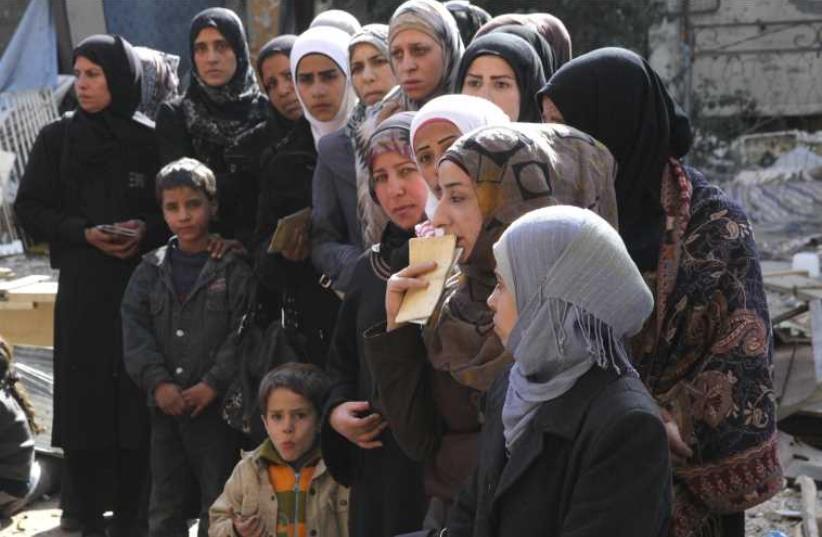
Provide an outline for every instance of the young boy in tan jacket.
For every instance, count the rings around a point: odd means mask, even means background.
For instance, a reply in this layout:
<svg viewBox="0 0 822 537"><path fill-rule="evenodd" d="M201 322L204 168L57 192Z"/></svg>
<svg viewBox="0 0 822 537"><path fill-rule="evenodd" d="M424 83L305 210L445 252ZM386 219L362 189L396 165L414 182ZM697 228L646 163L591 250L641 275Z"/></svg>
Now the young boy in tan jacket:
<svg viewBox="0 0 822 537"><path fill-rule="evenodd" d="M222 493L210 509L209 537L260 537L265 536L288 537L348 537L348 489L337 483L327 471L319 447L320 414L328 386L326 375L314 365L291 363L276 368L264 377L259 387L259 403L264 412L262 418L269 438L237 464Z"/></svg>

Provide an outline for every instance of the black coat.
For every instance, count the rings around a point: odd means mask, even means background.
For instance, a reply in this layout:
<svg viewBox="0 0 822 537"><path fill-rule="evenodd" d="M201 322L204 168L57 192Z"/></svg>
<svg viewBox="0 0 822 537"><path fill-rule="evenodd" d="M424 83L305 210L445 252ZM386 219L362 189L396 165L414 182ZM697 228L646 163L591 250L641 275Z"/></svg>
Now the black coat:
<svg viewBox="0 0 822 537"><path fill-rule="evenodd" d="M266 249L279 219L310 206L312 198L312 178L316 162L316 151L309 123L304 118L297 121L293 129L273 148L263 154L259 173L260 195L257 212L254 248L256 255L255 271L264 288L280 298L284 315L283 323L296 350L303 359L319 366L324 367L340 301L331 289L324 288L320 283L320 274L313 266L309 257L301 262L291 262L279 254L268 254Z"/></svg>
<svg viewBox="0 0 822 537"><path fill-rule="evenodd" d="M525 433L514 445L510 457L506 454L501 413L508 385L508 375L500 376L488 393L487 420L483 428L480 460L477 469L459 496L448 520L448 537L476 537L534 535L557 537L663 537L667 535L671 505L671 472L665 431L654 402L638 379L620 377L594 366L565 395L541 405Z"/></svg>
<svg viewBox="0 0 822 537"><path fill-rule="evenodd" d="M385 320L385 288L393 267L400 268L408 264L406 243L410 235L390 225L387 234L394 230L405 237L397 237L402 244L390 251L386 244L381 244L362 255L354 266L351 288L342 303L328 358L327 368L334 382L327 402L321 437L323 456L329 470L337 481L351 488L349 520L349 532L351 536L372 537L391 536L419 529L422 525L427 503L422 479L423 465L411 459L400 449L390 429L383 432L379 438L383 447L365 450L348 441L330 426L328 419L334 408L345 401L369 401L374 411L381 412L380 399L364 356L362 334L369 327Z"/></svg>
<svg viewBox="0 0 822 537"><path fill-rule="evenodd" d="M130 276L140 259L139 254L125 261L107 255L85 242L84 231L89 226L141 218L146 224L147 233L142 245L143 252L162 244L168 233L155 198L154 179L160 165L152 125L133 122L127 128L127 138L108 158L71 179L69 171L75 156L68 150L67 131L72 117L67 116L42 128L33 147L15 202L16 214L22 226L34 239L49 242L52 266L60 270L55 312L53 445L69 449L144 448L148 424L144 398L124 370L121 335L120 302Z"/></svg>

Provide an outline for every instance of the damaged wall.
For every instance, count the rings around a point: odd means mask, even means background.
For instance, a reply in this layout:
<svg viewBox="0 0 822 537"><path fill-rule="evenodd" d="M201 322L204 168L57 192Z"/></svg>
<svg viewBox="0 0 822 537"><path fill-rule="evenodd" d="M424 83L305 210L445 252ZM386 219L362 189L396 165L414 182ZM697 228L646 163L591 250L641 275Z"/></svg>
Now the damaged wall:
<svg viewBox="0 0 822 537"><path fill-rule="evenodd" d="M690 108L690 95L698 95L701 114L725 117L743 111L762 116L800 116L822 114L822 0L662 0L667 11L662 22L652 27L649 36L652 63L676 88L680 101ZM687 17L682 13L688 4Z"/></svg>

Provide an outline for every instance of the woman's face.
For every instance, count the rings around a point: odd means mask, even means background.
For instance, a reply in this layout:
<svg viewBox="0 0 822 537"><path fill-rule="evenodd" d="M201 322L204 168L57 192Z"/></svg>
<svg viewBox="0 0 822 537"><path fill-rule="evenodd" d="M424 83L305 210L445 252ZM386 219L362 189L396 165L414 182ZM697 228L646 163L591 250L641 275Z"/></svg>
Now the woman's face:
<svg viewBox="0 0 822 537"><path fill-rule="evenodd" d="M398 33L390 44L391 59L394 70L405 93L412 99L416 101L424 101L437 89L443 76L444 67L442 47L432 38L419 30L407 29Z"/></svg>
<svg viewBox="0 0 822 537"><path fill-rule="evenodd" d="M501 108L509 117L513 121L518 121L520 112L520 93L515 73L507 61L497 56L491 55L484 55L476 58L469 67L463 80L462 93L483 98L492 102Z"/></svg>
<svg viewBox="0 0 822 537"><path fill-rule="evenodd" d="M263 86L273 107L282 115L293 122L302 115L302 108L297 98L290 69L290 61L287 55L278 53L267 58L262 62L260 70Z"/></svg>
<svg viewBox="0 0 822 537"><path fill-rule="evenodd" d="M437 177L437 161L461 134L456 125L446 120L433 120L425 123L415 131L413 143L414 153L419 169L432 192L439 198L439 187Z"/></svg>
<svg viewBox="0 0 822 537"><path fill-rule="evenodd" d="M340 108L346 87L345 75L331 58L323 54L310 54L305 56L300 60L297 70L297 90L307 111L319 121L329 121L333 120Z"/></svg>
<svg viewBox="0 0 822 537"><path fill-rule="evenodd" d="M563 116L550 97L544 96L542 99L542 114L543 122L548 123L560 123L564 125L565 121Z"/></svg>
<svg viewBox="0 0 822 537"><path fill-rule="evenodd" d="M362 43L355 46L351 54L351 73L352 83L358 96L367 106L371 106L383 98L397 82L388 59L373 45L366 43Z"/></svg>
<svg viewBox="0 0 822 537"><path fill-rule="evenodd" d="M460 261L464 262L469 258L476 243L482 228L483 218L473 181L465 171L453 162L447 160L440 163L438 170L438 180L441 193L437 209L431 220L433 226L443 228L446 234L456 235L457 247L464 249Z"/></svg>
<svg viewBox="0 0 822 537"><path fill-rule="evenodd" d="M506 284L500 273L495 271L496 279L497 283L492 293L487 300L487 304L494 313L493 320L494 330L504 345L506 345L510 334L518 318L518 314L516 306L516 302L513 294Z"/></svg>
<svg viewBox="0 0 822 537"><path fill-rule="evenodd" d="M237 58L231 46L224 36L216 28L208 27L200 31L196 38L193 46L195 67L200 78L207 85L213 87L221 87L228 83L233 77L237 68Z"/></svg>
<svg viewBox="0 0 822 537"><path fill-rule="evenodd" d="M404 229L409 230L422 220L428 195L428 188L414 161L396 152L387 152L375 157L372 167L372 176L375 183L375 191L378 202L393 223Z"/></svg>
<svg viewBox="0 0 822 537"><path fill-rule="evenodd" d="M111 95L109 91L105 74L102 67L83 56L78 56L74 64L75 90L80 107L85 111L89 113L96 113L108 107L111 102Z"/></svg>

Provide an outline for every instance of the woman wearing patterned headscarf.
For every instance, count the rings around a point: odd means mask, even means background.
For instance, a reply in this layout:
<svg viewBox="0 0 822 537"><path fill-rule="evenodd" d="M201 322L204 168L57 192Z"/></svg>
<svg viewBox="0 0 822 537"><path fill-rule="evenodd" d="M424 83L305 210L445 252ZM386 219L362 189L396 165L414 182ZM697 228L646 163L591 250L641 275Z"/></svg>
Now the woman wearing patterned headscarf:
<svg viewBox="0 0 822 537"><path fill-rule="evenodd" d="M357 185L367 184L368 172L363 148L378 124L395 113L406 110L415 111L429 100L440 95L453 93L458 65L464 49L457 25L453 17L443 5L435 0L407 0L396 9L389 23L389 48L393 70L400 84L368 113L366 120L362 122L357 134ZM358 209L363 226L363 240L366 245L378 242L386 220L384 214L367 198L360 196L362 204Z"/></svg>
<svg viewBox="0 0 822 537"><path fill-rule="evenodd" d="M701 173L678 162L690 148L692 137L689 120L676 105L659 77L643 58L625 49L605 48L583 55L562 67L540 93L546 121L564 122L588 132L609 147L620 165L615 185L620 214L620 233L631 255L654 291L656 306L652 320L634 340L634 359L642 379L657 401L667 421L674 464L674 502L673 535L740 536L744 534L744 510L764 501L781 489L782 477L778 458L771 364L772 343L767 303L763 288L757 250L747 216L721 190L707 182Z"/></svg>
<svg viewBox="0 0 822 537"><path fill-rule="evenodd" d="M254 181L244 180L245 165L254 156L239 154L235 149L239 137L265 121L268 104L260 92L250 60L245 31L239 17L232 11L222 8L210 8L199 13L192 21L189 36L190 58L193 66L190 85L181 99L162 105L157 115L157 133L162 164L184 157L192 157L206 164L216 175L218 186L218 220L216 228L224 237L240 239L248 244L252 235L258 190Z"/></svg>
<svg viewBox="0 0 822 537"><path fill-rule="evenodd" d="M352 84L359 100L345 127L323 138L318 148L318 163L314 175L312 223L311 235L312 243L312 261L336 291L344 294L351 283L351 276L355 265L364 248L358 206L373 207L370 197L367 183L358 186L355 168L355 155L357 140L357 131L369 108L379 102L397 83L391 68L388 51L388 26L383 24L368 24L352 37L348 45ZM381 217L385 216L379 207L375 207Z"/></svg>
<svg viewBox="0 0 822 537"><path fill-rule="evenodd" d="M459 66L456 90L464 94L482 97L493 102L505 111L512 121L541 123L541 112L534 97L544 84L546 79L539 57L529 43L518 36L504 33L495 33L477 38L468 46Z"/></svg>
<svg viewBox="0 0 822 537"><path fill-rule="evenodd" d="M480 128L460 137L446 152L439 165L440 202L431 223L458 238L460 278L446 289L443 305L428 322L422 335L415 325L397 325L394 320L406 289L426 285L418 276L434 268L425 264L408 267L391 277L386 292L386 327L377 326L367 331L364 349L382 398L394 436L407 453L426 462L426 491L448 505L476 462L478 433L481 421L480 400L495 378L510 364L511 358L492 331L492 313L485 302L495 284L492 245L512 221L530 210L562 202L593 209L616 226L616 206L613 192L614 162L607 149L587 135L570 128L533 124L513 124Z"/></svg>
<svg viewBox="0 0 822 537"><path fill-rule="evenodd" d="M362 351L362 332L373 325L385 320L384 301L386 282L394 270L407 264L407 242L414 234L414 227L424 216L427 187L411 156L409 134L412 112L403 112L383 121L369 142L370 193L390 217L381 241L357 259L353 273L352 282L343 302L329 355L328 370L336 379L329 396L321 438L326 464L336 480L351 487L349 534L367 537L392 536L421 528L427 502L422 481L422 466L403 453L390 430L386 430L379 397Z"/></svg>
<svg viewBox="0 0 822 537"><path fill-rule="evenodd" d="M129 43L117 35L96 35L83 40L74 50L75 89L79 100L78 110L42 128L34 145L14 205L20 224L35 240L48 242L52 266L60 270L54 322L54 403L52 445L64 449L66 469L76 492L77 514L87 535L101 535L104 529L103 513L113 507L117 531L123 533L146 527L144 492L148 473L148 420L143 395L124 371L119 306L129 278L142 253L161 244L168 234L154 194L154 178L160 166L152 122L136 111L141 101L141 62ZM97 226L116 223L131 230L127 235L106 233Z"/></svg>
<svg viewBox="0 0 822 537"><path fill-rule="evenodd" d="M625 338L638 332L653 309L652 296L614 227L591 211L569 206L554 206L535 210L515 220L494 245L497 284L487 303L494 313L494 330L513 357L514 365L495 382L488 394L478 468L460 496L448 524L448 536L530 535L535 532L555 536L597 536L665 537L670 517L671 473L664 426L655 404L630 364Z"/></svg>
<svg viewBox="0 0 822 537"><path fill-rule="evenodd" d="M547 13L535 13L527 14L511 13L496 16L478 30L475 39L492 32L504 26L514 25L530 27L536 31L545 39L552 49L555 61L554 71L572 59L572 46L570 34L562 21L555 16Z"/></svg>

